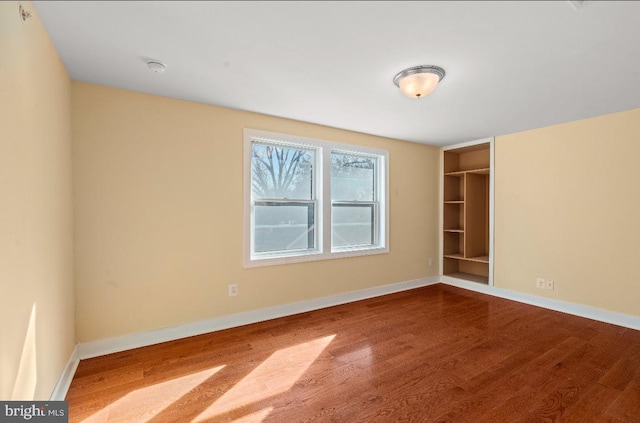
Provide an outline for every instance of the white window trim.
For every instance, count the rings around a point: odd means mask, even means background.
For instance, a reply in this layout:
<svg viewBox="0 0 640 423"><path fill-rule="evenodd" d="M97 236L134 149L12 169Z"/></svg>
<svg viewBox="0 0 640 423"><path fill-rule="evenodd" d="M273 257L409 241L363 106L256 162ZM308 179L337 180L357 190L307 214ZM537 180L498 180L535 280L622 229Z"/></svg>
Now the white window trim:
<svg viewBox="0 0 640 423"><path fill-rule="evenodd" d="M388 165L389 161L389 153L385 150L314 139L291 135L244 128L243 133L243 162L244 214L243 218L244 236L244 267L256 267L371 255L389 253L389 197L388 193L389 179ZM251 257L252 232L251 223L252 214L251 193L251 157L252 143L255 139L273 142L287 143L317 149L317 168L314 175L323 182L317 185L317 199L321 230L316 230L318 250L299 253L290 252L268 257ZM340 248L339 251L331 252L331 154L332 150L368 155L375 155L379 157L378 188L378 195L380 200L379 223L382 227L378 231L378 246L368 247Z"/></svg>

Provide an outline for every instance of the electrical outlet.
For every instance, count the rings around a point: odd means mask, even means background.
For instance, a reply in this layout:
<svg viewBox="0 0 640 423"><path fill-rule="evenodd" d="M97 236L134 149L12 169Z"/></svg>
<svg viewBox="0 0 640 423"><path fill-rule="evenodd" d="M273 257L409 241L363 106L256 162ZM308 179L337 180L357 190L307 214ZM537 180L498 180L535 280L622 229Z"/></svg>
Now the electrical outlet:
<svg viewBox="0 0 640 423"><path fill-rule="evenodd" d="M238 293L238 288L237 284L229 284L228 287L228 292L229 296L236 296Z"/></svg>
<svg viewBox="0 0 640 423"><path fill-rule="evenodd" d="M546 283L545 279L541 278L537 278L536 281L536 287L542 289L546 289Z"/></svg>
<svg viewBox="0 0 640 423"><path fill-rule="evenodd" d="M433 258L429 258L428 262L428 266L431 267L433 266Z"/></svg>
<svg viewBox="0 0 640 423"><path fill-rule="evenodd" d="M554 288L554 281L552 280L546 280L545 283L545 289L553 290Z"/></svg>

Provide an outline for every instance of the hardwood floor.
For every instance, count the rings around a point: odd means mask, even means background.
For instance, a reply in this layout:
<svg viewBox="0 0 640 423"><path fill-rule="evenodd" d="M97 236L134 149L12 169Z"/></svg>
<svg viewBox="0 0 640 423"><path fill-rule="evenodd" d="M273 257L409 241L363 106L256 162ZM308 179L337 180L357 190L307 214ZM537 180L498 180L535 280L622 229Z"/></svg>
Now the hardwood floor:
<svg viewBox="0 0 640 423"><path fill-rule="evenodd" d="M70 422L409 422L577 422L640 423L640 332L440 284L391 295L82 361L68 392Z"/></svg>

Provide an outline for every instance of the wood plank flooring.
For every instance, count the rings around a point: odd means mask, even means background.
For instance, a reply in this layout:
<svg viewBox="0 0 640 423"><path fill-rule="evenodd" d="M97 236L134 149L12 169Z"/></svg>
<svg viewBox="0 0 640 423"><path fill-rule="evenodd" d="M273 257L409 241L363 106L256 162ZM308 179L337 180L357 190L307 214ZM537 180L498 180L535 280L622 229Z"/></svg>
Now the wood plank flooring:
<svg viewBox="0 0 640 423"><path fill-rule="evenodd" d="M349 422L577 422L640 423L640 332L489 296L440 284L405 292L81 361L68 393L69 422Z"/></svg>

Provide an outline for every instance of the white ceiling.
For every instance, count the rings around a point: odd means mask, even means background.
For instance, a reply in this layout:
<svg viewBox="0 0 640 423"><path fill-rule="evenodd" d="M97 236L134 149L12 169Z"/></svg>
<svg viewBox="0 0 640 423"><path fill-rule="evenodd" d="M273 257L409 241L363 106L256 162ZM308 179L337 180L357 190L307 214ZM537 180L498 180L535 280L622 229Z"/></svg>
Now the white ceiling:
<svg viewBox="0 0 640 423"><path fill-rule="evenodd" d="M576 10L568 1L426 2L379 1L305 2L105 1L33 2L72 79L198 102L273 115L366 133L434 145L442 145L505 134L640 107L640 2L593 1ZM448 73L434 93L420 100L405 98L391 80L403 68L425 64L441 65ZM158 59L168 65L164 75L148 71L144 58Z"/></svg>

